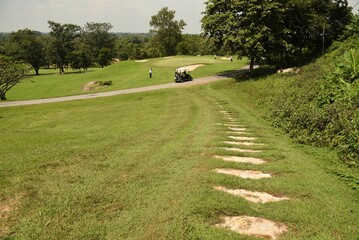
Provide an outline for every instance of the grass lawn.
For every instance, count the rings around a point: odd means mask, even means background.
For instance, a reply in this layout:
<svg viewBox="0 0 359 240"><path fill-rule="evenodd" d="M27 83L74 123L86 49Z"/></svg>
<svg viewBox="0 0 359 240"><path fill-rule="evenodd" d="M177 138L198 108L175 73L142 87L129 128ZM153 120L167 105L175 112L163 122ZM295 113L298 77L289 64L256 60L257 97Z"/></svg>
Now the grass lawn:
<svg viewBox="0 0 359 240"><path fill-rule="evenodd" d="M211 56L200 56L196 57L190 56L177 56L172 58L163 58L149 59L148 62L125 61L116 63L103 69L90 68L88 72L84 73L73 72L70 68L64 75L59 75L57 70L40 69L40 76L34 76L13 87L7 94L8 101L23 100L28 100L53 97L76 95L90 93L83 91L83 86L87 83L94 81L112 81L112 85L106 88L93 91L94 92L108 91L133 88L173 82L174 74L176 68L187 65L198 64L206 65L191 72L191 75L196 78L213 75L226 71L238 69L244 66L247 62L245 59L241 60L235 60L232 62L218 58L216 60ZM150 79L148 71L151 66L153 69L153 78Z"/></svg>
<svg viewBox="0 0 359 240"><path fill-rule="evenodd" d="M214 227L220 216L231 216L244 215L262 217L286 224L290 230L280 239L358 239L359 208L358 194L330 171L346 171L358 177L358 172L353 169L346 169L330 151L298 146L270 127L268 123L258 117L256 112L240 93L241 84L235 85L230 79L215 84L87 100L22 107L2 108L0 112L0 131L2 135L0 167L0 239L214 239L256 239ZM219 102L224 110L232 111L240 124L246 125L250 132L266 144L264 153L257 153L250 156L265 158L269 164L255 165L224 162L212 157L216 154L225 154L220 148L226 138L225 127L215 124L224 121L215 102ZM268 192L289 197L290 201L262 204L250 203L243 199L212 189L219 185L229 188L242 188ZM231 168L260 170L273 175L272 179L252 180L214 173L213 168ZM151 66L141 62L144 70ZM141 63L128 62L129 65Z"/></svg>

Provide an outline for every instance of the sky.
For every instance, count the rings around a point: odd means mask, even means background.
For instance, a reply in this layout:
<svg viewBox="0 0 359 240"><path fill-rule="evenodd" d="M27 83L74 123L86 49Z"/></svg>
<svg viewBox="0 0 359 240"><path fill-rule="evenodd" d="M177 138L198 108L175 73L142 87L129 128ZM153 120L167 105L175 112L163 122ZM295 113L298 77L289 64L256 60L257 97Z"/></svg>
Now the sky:
<svg viewBox="0 0 359 240"><path fill-rule="evenodd" d="M60 23L70 23L83 26L88 22L102 22L110 23L113 27L111 32L123 32L144 33L148 32L150 28L149 23L151 16L156 15L163 7L167 7L171 10L176 10L175 19L178 20L183 19L187 25L184 30L184 33L199 34L201 31L201 23L202 13L205 8L205 0L0 0L0 32L11 32L26 28L43 32L49 32L47 20L51 20ZM350 6L354 6L359 0L348 0ZM353 12L358 13L359 7L358 3Z"/></svg>

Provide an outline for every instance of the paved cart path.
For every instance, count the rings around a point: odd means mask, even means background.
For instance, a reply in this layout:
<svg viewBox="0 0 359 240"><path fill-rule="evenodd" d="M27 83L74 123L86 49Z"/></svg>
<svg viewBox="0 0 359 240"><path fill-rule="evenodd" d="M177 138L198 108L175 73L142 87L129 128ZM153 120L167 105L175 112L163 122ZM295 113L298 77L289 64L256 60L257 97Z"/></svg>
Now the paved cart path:
<svg viewBox="0 0 359 240"><path fill-rule="evenodd" d="M191 86L204 84L228 78L229 77L223 76L212 76L208 77L200 78L193 80L195 81L180 83L172 83L150 86L136 88L120 90L105 92L96 93L79 95L62 97L50 98L31 100L17 101L1 102L0 107L22 106L49 103L69 101L95 98L112 96L126 94L136 93L150 91L170 88L181 87Z"/></svg>
<svg viewBox="0 0 359 240"><path fill-rule="evenodd" d="M212 76L195 79L191 82L177 83L172 83L150 86L136 88L120 90L105 92L96 93L79 95L71 96L60 97L31 100L16 101L0 102L0 108L3 107L21 106L41 104L48 103L60 102L77 100L88 99L103 97L113 96L118 95L136 93L150 91L170 88L191 86L205 84L232 77L236 74L244 71L248 71L249 66L245 66L245 67L222 76ZM259 66L255 66L256 69Z"/></svg>

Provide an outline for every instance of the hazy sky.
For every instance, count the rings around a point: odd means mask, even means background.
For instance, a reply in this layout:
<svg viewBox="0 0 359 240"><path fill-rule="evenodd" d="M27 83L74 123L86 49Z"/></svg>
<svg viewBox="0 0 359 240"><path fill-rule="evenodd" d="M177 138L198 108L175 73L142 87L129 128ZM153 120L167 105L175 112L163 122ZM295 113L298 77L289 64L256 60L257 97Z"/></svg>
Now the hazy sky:
<svg viewBox="0 0 359 240"><path fill-rule="evenodd" d="M154 15L163 7L167 7L172 10L176 11L175 20L183 19L187 24L184 31L186 33L201 33L201 15L205 7L204 2L207 0L0 0L0 32L7 32L16 31L20 29L27 28L44 32L49 32L47 20L50 20L61 23L72 23L83 27L86 22L110 22L113 26L112 32L149 32L149 19ZM349 0L349 5L354 6L359 0ZM358 14L359 3L353 11Z"/></svg>

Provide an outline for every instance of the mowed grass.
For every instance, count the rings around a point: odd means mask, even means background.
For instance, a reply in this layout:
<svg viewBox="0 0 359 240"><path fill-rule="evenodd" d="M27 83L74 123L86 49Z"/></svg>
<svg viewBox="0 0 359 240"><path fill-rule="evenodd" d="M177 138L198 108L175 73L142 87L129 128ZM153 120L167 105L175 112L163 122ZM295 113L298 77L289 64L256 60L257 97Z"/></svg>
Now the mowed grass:
<svg viewBox="0 0 359 240"><path fill-rule="evenodd" d="M9 239L214 239L256 239L214 227L220 216L233 216L244 215L262 217L286 224L290 230L280 239L358 239L359 207L358 194L329 171L346 168L336 162L336 156L330 152L307 147L298 147L280 133L272 129L267 122L258 118L257 114L238 93L240 88L234 91L233 82L229 80L209 85L63 103L0 109L0 130L2 134L0 169L0 201L1 225L0 238ZM264 158L269 163L259 166L226 162L213 158L213 154L227 154L218 147L226 146L222 141L227 139L226 128L216 124L226 122L220 110L232 111L239 124L245 125L252 134L267 145L259 148L266 152L250 155ZM217 191L212 188L219 185L234 188L263 191L292 198L291 200L276 203L260 204L251 203L241 198ZM273 175L272 179L252 180L214 173L213 168L227 168L259 170Z"/></svg>
<svg viewBox="0 0 359 240"><path fill-rule="evenodd" d="M246 59L240 60L236 59L232 62L218 58L216 59L212 56L176 56L169 58L162 58L150 59L146 62L126 61L116 63L104 68L91 68L85 73L74 72L71 68L66 70L64 75L60 75L57 70L40 69L40 76L34 76L21 82L11 89L7 94L8 101L25 100L76 95L89 93L133 88L174 82L174 73L176 69L182 66L197 64L202 64L206 65L191 72L191 75L196 78L218 74L222 72L239 69L248 63ZM84 85L93 81L112 81L112 85L108 87L88 92L83 91ZM149 79L149 68L153 67L153 78Z"/></svg>

